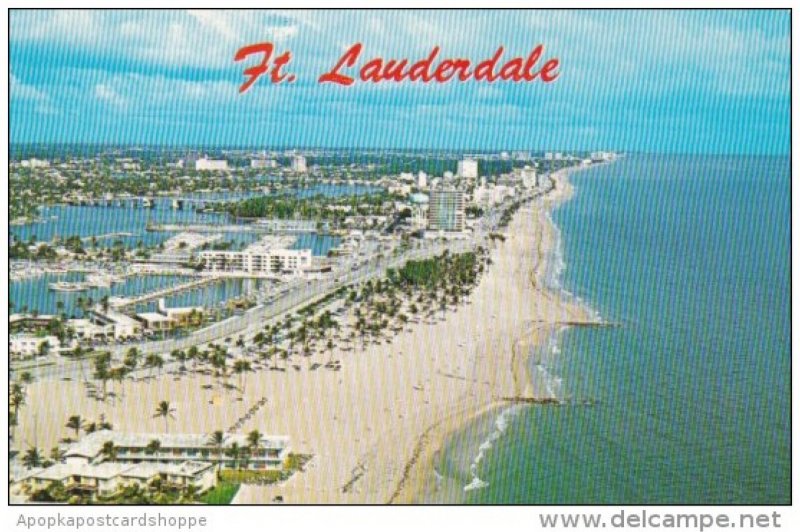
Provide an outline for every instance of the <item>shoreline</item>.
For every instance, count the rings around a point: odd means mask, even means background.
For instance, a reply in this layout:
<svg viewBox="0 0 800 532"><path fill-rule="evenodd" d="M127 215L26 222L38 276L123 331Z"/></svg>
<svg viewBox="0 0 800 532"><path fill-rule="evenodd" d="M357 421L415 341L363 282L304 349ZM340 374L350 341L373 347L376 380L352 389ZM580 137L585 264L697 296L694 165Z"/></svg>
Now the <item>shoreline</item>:
<svg viewBox="0 0 800 532"><path fill-rule="evenodd" d="M28 386L27 404L21 411L17 437L24 446L36 446L46 452L72 432L63 426L72 414L94 421L103 415L118 431L163 433L163 421L152 416L158 402L167 399L175 409L175 418L170 420L168 432L205 433L237 425L243 434L255 429L266 434L290 436L293 452L314 455L303 471L280 483L268 486L242 485L233 503L267 504L279 497L288 504L380 504L413 502L426 487L432 462L450 435L482 414L510 403L507 398L543 396L526 367L528 347L546 342L553 330L567 323L597 323L587 310L543 285L557 234L547 215L552 206L572 195L566 172L556 174L557 187L547 195L523 206L510 221L506 241L489 244L492 263L467 301L447 310L444 317L420 318L387 340L354 350L338 345L329 353L320 351L281 372L263 369L240 376L240 389L226 390L215 378L197 373L181 375L176 372L108 385L113 396L104 402L90 398L82 381L36 381ZM341 371L308 369L315 363L325 364L330 358L341 360ZM268 401L254 414L248 415L249 408L266 397Z"/></svg>
<svg viewBox="0 0 800 532"><path fill-rule="evenodd" d="M537 244L534 264L530 268L529 277L530 287L541 295L568 305L579 305L589 318L593 314L592 310L574 301L567 300L562 293L557 293L548 285L545 278L551 265L552 253L561 243L558 238L558 229L550 217L555 206L570 200L575 191L568 179L571 174L583 168L572 168L553 173L557 186L549 195L538 200L544 205L535 212L543 233ZM402 486L387 502L391 504L425 504L426 481L444 447L451 438L481 417L494 411L493 417L501 416L504 411L515 407L508 400L498 399L472 411L454 413L452 417L458 418L459 413L464 414L457 423L439 431L433 439L426 433L420 436L420 443L425 438L430 440L424 458L416 458L406 486ZM509 368L513 376L513 397L540 398L541 391L535 389L528 365L530 358L529 348L534 346L541 347L551 334L559 335L567 326L556 323L542 323L534 324L520 335L512 349ZM528 204L517 213L509 227L520 224L520 218L535 208ZM428 430L434 431L443 424L439 423Z"/></svg>

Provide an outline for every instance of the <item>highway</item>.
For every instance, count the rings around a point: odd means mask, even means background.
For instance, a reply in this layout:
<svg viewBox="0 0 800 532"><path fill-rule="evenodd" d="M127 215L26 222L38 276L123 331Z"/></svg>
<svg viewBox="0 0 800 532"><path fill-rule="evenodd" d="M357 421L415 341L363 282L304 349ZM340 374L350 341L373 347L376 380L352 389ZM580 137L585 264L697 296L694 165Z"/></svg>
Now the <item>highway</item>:
<svg viewBox="0 0 800 532"><path fill-rule="evenodd" d="M376 256L358 261L359 267L352 271L353 260L348 261L325 278L317 280L295 279L284 285L277 298L252 308L243 313L213 324L182 337L156 341L143 341L138 343L110 346L109 350L118 362L131 347L136 347L143 353L159 353L165 357L164 371L177 363L169 360L168 354L174 350L182 350L239 335L247 336L254 334L268 322L323 297L339 287L364 282L371 279L382 277L388 268L398 268L410 260L419 260L439 255L447 249L452 253L461 253L474 249L485 240L489 233L497 229L502 212L508 206L504 204L487 211L475 227L475 232L467 238L442 240L423 241L423 247L410 249L400 255L380 258ZM84 361L84 368L77 362L59 358L54 365L27 369L36 380L48 380L68 378L79 379L92 374L91 361ZM552 182L550 187L515 199L526 201L547 193L553 188Z"/></svg>

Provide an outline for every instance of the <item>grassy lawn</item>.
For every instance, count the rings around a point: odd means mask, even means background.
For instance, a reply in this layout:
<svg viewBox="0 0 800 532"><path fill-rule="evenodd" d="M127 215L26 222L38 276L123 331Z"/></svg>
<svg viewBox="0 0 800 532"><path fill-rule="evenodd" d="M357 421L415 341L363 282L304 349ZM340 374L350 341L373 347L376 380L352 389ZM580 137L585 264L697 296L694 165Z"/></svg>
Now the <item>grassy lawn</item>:
<svg viewBox="0 0 800 532"><path fill-rule="evenodd" d="M235 496L239 489L240 484L231 482L219 481L218 485L203 495L199 500L203 503L211 505L225 505L230 504L232 500Z"/></svg>
<svg viewBox="0 0 800 532"><path fill-rule="evenodd" d="M252 483L271 484L287 478L290 474L283 471L276 471L270 470L264 471L242 470L224 470L219 473L220 479L225 482L236 483Z"/></svg>
<svg viewBox="0 0 800 532"><path fill-rule="evenodd" d="M255 484L266 485L275 483L286 480L292 476L297 471L302 471L303 466L312 458L312 455L304 455L291 453L287 458L283 468L279 470L223 470L219 472L219 477L222 482L244 484Z"/></svg>

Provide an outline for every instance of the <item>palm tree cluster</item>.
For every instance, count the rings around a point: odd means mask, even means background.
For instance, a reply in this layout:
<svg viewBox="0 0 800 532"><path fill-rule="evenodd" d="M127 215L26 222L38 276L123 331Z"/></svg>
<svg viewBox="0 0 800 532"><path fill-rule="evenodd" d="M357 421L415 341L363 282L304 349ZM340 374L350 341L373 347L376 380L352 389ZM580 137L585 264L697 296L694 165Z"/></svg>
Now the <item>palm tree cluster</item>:
<svg viewBox="0 0 800 532"><path fill-rule="evenodd" d="M106 420L105 415L101 414L98 419L94 421L85 419L78 415L72 414L69 417L64 427L74 431L74 440L78 440L82 429L85 435L101 430L113 430L113 424ZM66 438L61 441L68 441Z"/></svg>
<svg viewBox="0 0 800 532"><path fill-rule="evenodd" d="M449 306L454 307L467 300L485 269L488 259L488 251L480 246L477 251L451 255L448 251L437 257L418 261L410 261L398 270L388 269L386 279L366 283L358 290L352 290L348 296L346 304L351 307L354 325L349 338L359 337L364 346L368 337L379 342L385 330L392 325L393 332L400 332L407 322L423 313L430 318L436 310L442 311L442 320Z"/></svg>
<svg viewBox="0 0 800 532"><path fill-rule="evenodd" d="M34 380L32 374L27 371L22 371L19 376L16 382L12 382L9 388L9 439L13 442L15 436L16 428L19 424L19 414L21 407L25 405L27 396L27 388Z"/></svg>
<svg viewBox="0 0 800 532"><path fill-rule="evenodd" d="M345 213L365 216L370 215L389 215L393 210L396 197L384 191L379 193L338 197L329 197L322 195L317 195L310 197L298 197L292 194L270 195L249 198L224 205L223 210L236 217L251 218L331 220L335 227L344 220Z"/></svg>

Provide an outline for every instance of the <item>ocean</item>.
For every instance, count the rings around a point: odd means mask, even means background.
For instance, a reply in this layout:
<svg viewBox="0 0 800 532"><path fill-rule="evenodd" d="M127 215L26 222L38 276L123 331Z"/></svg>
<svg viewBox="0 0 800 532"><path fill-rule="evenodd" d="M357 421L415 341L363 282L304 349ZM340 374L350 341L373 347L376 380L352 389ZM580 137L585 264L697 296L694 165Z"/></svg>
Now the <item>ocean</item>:
<svg viewBox="0 0 800 532"><path fill-rule="evenodd" d="M440 490L425 495L425 502L484 504L783 504L790 502L791 297L790 292L790 162L788 157L755 157L632 155L613 163L572 174L575 196L551 213L560 234L563 265L549 281L569 297L579 298L605 319L620 324L617 328L563 330L544 347L548 356L532 358L531 371L547 371L553 392L564 406L519 406L487 414L450 438L434 467Z"/></svg>

